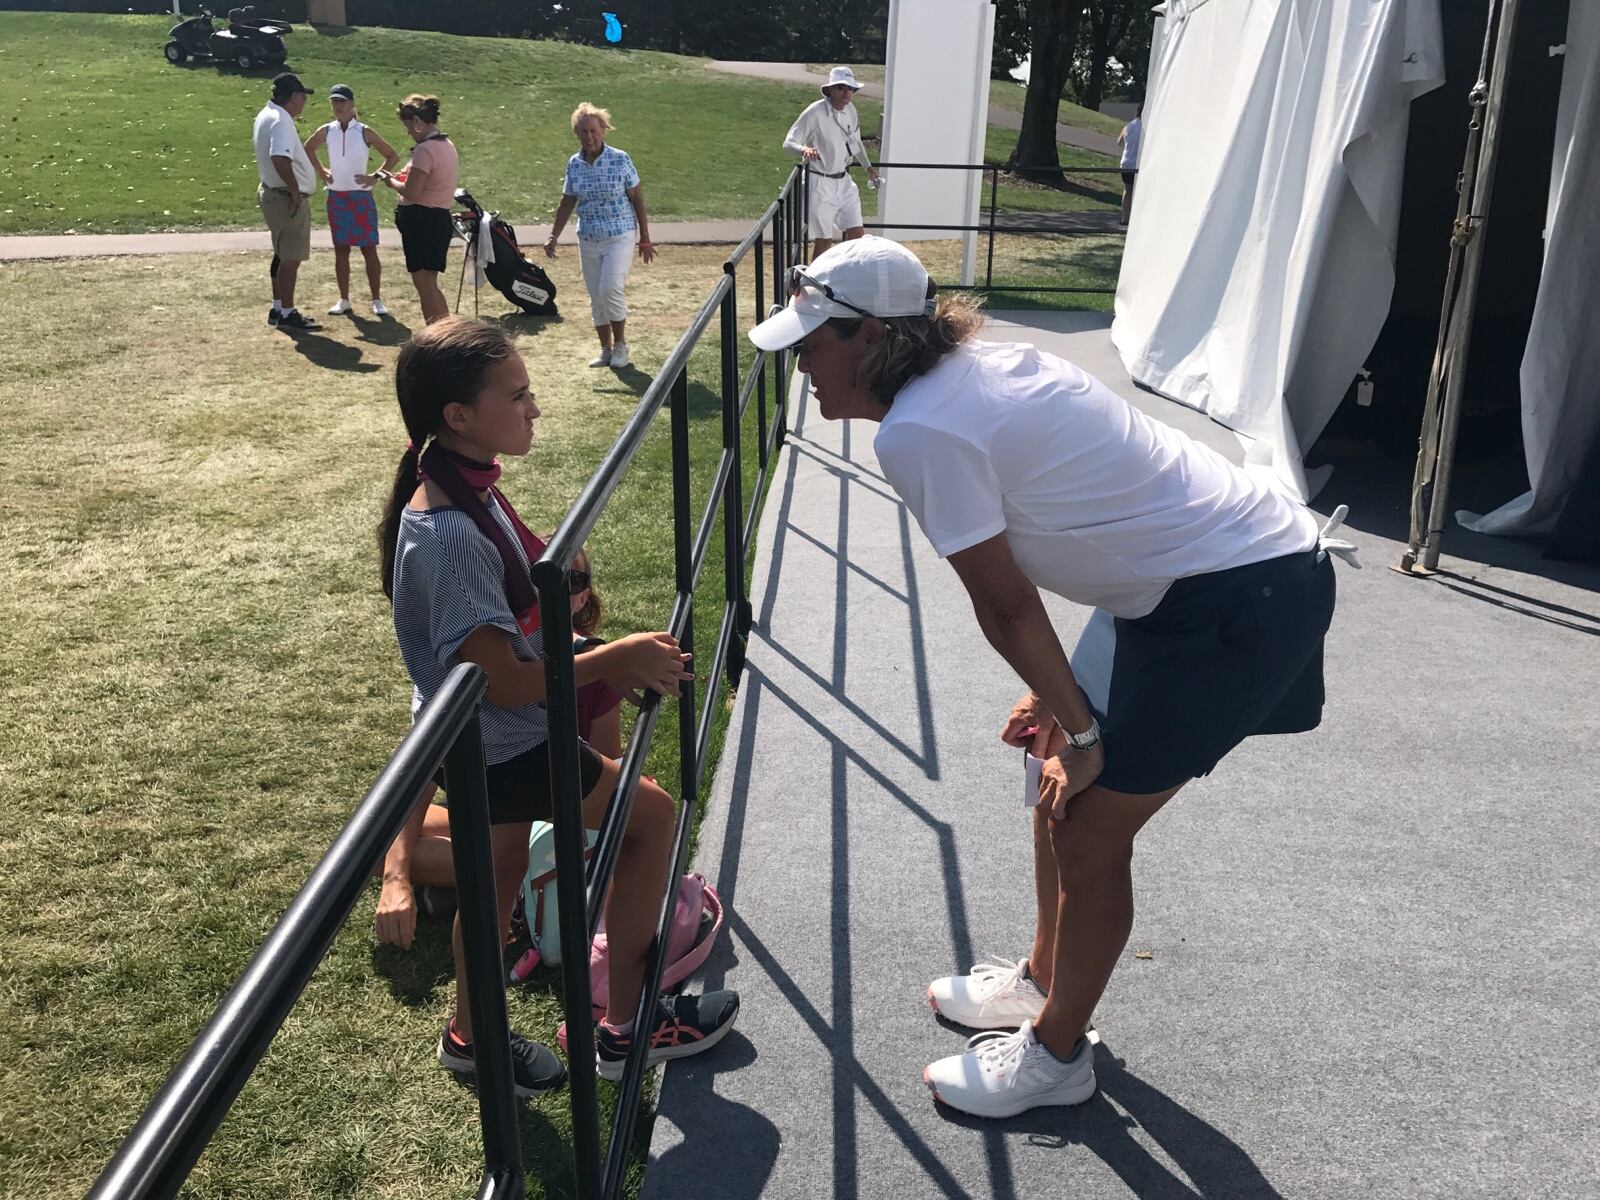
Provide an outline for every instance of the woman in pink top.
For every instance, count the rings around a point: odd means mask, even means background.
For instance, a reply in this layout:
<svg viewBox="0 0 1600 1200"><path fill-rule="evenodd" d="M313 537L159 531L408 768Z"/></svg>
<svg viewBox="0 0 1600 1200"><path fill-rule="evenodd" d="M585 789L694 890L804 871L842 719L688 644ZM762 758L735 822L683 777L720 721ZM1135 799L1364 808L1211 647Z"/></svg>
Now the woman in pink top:
<svg viewBox="0 0 1600 1200"><path fill-rule="evenodd" d="M395 223L401 236L406 265L416 287L425 320L429 324L448 315L450 308L437 280L445 268L448 248L454 233L449 211L459 179L459 157L453 142L437 129L441 104L436 96L409 95L398 109L399 119L415 143L411 159L397 176L382 175L386 184L399 194Z"/></svg>

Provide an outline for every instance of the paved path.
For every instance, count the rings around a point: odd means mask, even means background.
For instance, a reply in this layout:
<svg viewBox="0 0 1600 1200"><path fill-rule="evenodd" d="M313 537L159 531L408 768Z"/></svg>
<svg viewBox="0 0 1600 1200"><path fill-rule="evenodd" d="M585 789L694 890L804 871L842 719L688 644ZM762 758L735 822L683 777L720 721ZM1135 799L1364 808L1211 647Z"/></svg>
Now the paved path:
<svg viewBox="0 0 1600 1200"><path fill-rule="evenodd" d="M714 60L709 65L714 69L730 73L790 83L820 85L827 82L827 76L813 72L803 63L778 63L726 60ZM1115 137L1096 131L1058 123L1056 130L1057 142L1110 155L1121 155ZM1021 128L1021 114L991 103L988 114L989 123L1003 128L1016 130ZM881 84L865 83L861 90L865 96L880 100L884 99L884 88Z"/></svg>
<svg viewBox="0 0 1600 1200"><path fill-rule="evenodd" d="M0 237L0 261L75 257L238 252L271 253L270 233L264 230L92 235L29 235ZM749 233L754 219L689 222L652 222L653 240L665 244L689 244L736 245ZM541 247L549 232L549 224L514 222L525 250ZM326 228L313 230L313 250L331 250ZM559 245L576 247L576 236L569 231Z"/></svg>
<svg viewBox="0 0 1600 1200"><path fill-rule="evenodd" d="M1318 507L1349 501L1366 570L1339 569L1340 606L1328 646L1329 711L1316 734L1251 740L1151 823L1134 858L1140 905L1132 943L1097 1014L1099 1095L1080 1109L1045 1109L1003 1123L973 1123L936 1110L918 1075L927 1060L959 1049L962 1034L935 1023L922 994L928 978L986 954L1025 954L1033 901L1018 761L992 734L1021 687L983 641L954 574L936 558L875 467L869 424L826 424L803 398L760 527L753 595L758 620L699 842L697 864L717 885L732 915L703 983L742 989L741 1026L717 1052L666 1072L644 1196L891 1200L916 1197L1408 1200L1527 1196L1592 1200L1600 1143L1600 1040L1593 1009L1600 986L1600 850L1593 749L1600 741L1600 572L1542 564L1523 545L1449 531L1448 576L1428 583L1395 575L1410 475L1405 466L1341 464ZM1098 314L1012 314L1032 325L1001 331L1067 352L1142 407L1238 459L1236 439L1197 414L1130 387ZM1049 606L1070 645L1084 613L1055 601ZM1463 474L1461 502L1489 502Z"/></svg>

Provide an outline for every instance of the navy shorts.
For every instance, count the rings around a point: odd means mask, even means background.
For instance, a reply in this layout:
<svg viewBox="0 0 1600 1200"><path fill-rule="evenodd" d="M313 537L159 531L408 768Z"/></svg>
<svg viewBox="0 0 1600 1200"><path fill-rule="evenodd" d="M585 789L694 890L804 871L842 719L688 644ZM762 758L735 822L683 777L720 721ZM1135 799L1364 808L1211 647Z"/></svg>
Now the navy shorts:
<svg viewBox="0 0 1600 1200"><path fill-rule="evenodd" d="M1106 766L1097 784L1118 792L1141 795L1157 793L1208 773L1236 746L1250 735L1304 732L1319 726L1324 702L1323 644L1336 602L1332 559L1317 562L1317 551L1309 551L1176 581L1152 613L1137 619L1116 619L1110 679L1103 711L1095 710L1104 734Z"/></svg>
<svg viewBox="0 0 1600 1200"><path fill-rule="evenodd" d="M536 820L553 821L553 806L549 783L548 742L543 742L511 759L486 766L486 776L490 825L528 823ZM579 742L580 779L582 793L586 798L601 780L603 759L585 742ZM443 767L435 776L435 782L444 787Z"/></svg>
<svg viewBox="0 0 1600 1200"><path fill-rule="evenodd" d="M400 234L407 272L427 271L442 272L446 269L448 249L454 236L454 228L449 209L402 204L395 207L395 223Z"/></svg>

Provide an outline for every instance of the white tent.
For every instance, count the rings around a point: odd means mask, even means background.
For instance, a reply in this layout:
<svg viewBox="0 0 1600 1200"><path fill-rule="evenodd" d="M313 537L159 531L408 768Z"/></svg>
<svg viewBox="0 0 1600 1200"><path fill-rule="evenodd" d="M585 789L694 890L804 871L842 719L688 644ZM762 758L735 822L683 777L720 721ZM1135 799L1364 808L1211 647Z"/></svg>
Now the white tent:
<svg viewBox="0 0 1600 1200"><path fill-rule="evenodd" d="M1322 480L1307 480L1300 458L1337 408L1383 325L1394 281L1394 249L1410 101L1443 83L1439 0L1168 0L1147 96L1139 181L1116 299L1113 341L1134 380L1211 416L1249 439L1247 462L1270 473L1283 489L1308 499Z"/></svg>
<svg viewBox="0 0 1600 1200"><path fill-rule="evenodd" d="M1570 10L1561 93L1557 113L1544 262L1531 328L1520 371L1523 437L1531 490L1483 517L1458 512L1461 523L1478 532L1496 534L1549 533L1600 429L1600 206L1595 197L1600 194L1600 2L1573 0Z"/></svg>

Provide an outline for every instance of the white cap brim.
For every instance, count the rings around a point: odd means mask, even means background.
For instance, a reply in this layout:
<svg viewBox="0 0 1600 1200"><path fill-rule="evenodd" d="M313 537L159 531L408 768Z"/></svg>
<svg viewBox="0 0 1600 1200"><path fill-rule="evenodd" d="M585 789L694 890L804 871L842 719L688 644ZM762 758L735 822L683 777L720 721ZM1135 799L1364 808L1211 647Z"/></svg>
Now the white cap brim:
<svg viewBox="0 0 1600 1200"><path fill-rule="evenodd" d="M790 348L832 317L857 318L860 314L808 291L793 298L788 306L750 330L748 337L758 349L769 352Z"/></svg>

